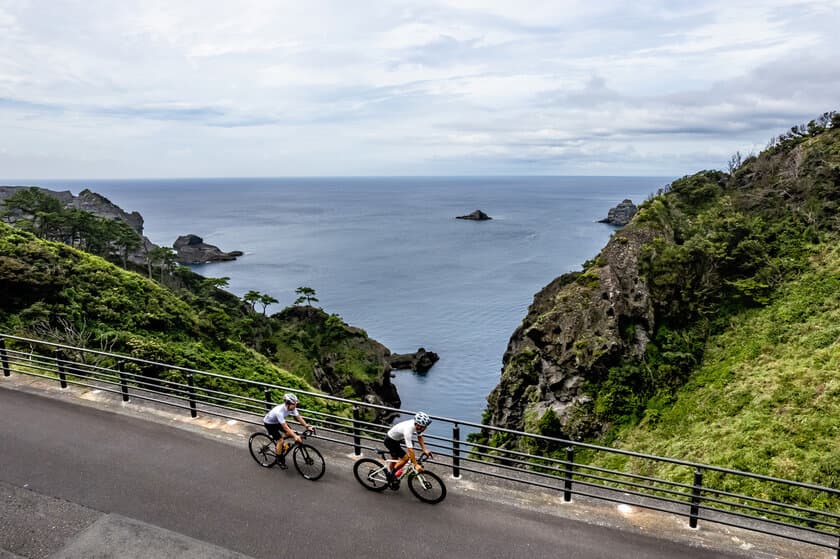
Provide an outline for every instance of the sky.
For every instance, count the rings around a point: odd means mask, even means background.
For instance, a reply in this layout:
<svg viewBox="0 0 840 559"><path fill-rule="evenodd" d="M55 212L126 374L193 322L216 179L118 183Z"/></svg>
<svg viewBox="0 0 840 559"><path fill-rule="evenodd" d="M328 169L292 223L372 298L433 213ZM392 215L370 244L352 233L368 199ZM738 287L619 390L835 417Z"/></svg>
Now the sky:
<svg viewBox="0 0 840 559"><path fill-rule="evenodd" d="M840 110L840 0L545 1L449 0L306 1L124 0L0 0L0 176L8 178L92 178L459 175L613 175L680 176L708 168L724 169L733 153L760 153L772 137L831 110Z"/></svg>

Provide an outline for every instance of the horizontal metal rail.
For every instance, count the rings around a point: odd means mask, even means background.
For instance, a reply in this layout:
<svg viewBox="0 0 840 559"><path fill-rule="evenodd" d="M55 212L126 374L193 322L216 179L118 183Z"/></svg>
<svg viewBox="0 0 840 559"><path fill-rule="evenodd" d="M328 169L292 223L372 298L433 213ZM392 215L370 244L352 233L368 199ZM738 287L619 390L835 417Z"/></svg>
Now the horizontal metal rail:
<svg viewBox="0 0 840 559"><path fill-rule="evenodd" d="M437 425L451 425L452 437L430 432L424 435L428 447L436 454L433 463L450 467L455 478L465 472L562 493L566 503L574 495L690 517L689 524L696 528L698 520L750 530L837 551L840 556L840 490L833 488L659 456L650 455L432 415ZM414 414L408 411L338 397L116 354L0 333L0 367L6 377L13 373L60 381L62 389L70 384L121 396L125 402L132 398L189 411L194 418L199 413L261 426L264 412L274 404L271 393L288 391L340 405L334 411L305 410L310 424L317 425L322 440L353 447L357 456L364 450L379 451L388 427L361 419L361 409L390 414ZM756 481L769 488L774 485L813 492L838 506L827 511L752 495L733 493L703 482L703 474L712 472ZM684 467L695 476L692 484L588 465L574 460L575 448ZM466 441L460 436L462 426L550 443L556 449L565 449L565 458L538 455ZM217 389L218 380L239 386L242 392L232 393ZM144 369L156 371L157 375L143 374Z"/></svg>

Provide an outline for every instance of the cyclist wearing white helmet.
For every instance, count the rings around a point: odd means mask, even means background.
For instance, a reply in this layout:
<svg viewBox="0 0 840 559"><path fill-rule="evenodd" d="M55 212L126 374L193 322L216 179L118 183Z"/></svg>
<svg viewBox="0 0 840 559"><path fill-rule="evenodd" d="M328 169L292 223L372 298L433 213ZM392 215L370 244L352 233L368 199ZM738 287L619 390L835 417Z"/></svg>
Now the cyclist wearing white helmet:
<svg viewBox="0 0 840 559"><path fill-rule="evenodd" d="M301 437L294 432L287 424L286 419L289 416L295 417L297 422L301 424L304 428L314 432L315 428L309 426L297 410L298 399L296 395L292 393L288 393L284 395L284 403L276 406L269 411L264 417L264 425L269 434L276 443L276 453L279 458L281 467L285 467L285 458L282 456L283 444L287 437L291 437L297 442L301 442Z"/></svg>
<svg viewBox="0 0 840 559"><path fill-rule="evenodd" d="M385 446L390 452L393 459L398 461L389 463L388 475L393 485L397 482L394 477L394 472L398 470L410 459L416 471L423 471L422 467L418 462L414 450L412 440L415 433L424 455L432 457L432 453L427 450L422 434L431 422L429 415L424 412L418 412L414 418L400 422L391 427L386 436L384 442ZM402 448L401 441L405 444L407 451Z"/></svg>

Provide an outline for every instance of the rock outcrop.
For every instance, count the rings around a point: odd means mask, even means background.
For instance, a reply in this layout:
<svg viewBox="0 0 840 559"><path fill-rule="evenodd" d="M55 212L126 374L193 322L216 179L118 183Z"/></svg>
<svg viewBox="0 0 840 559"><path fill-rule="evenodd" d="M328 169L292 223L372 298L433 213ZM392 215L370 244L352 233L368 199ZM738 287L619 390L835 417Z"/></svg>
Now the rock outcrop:
<svg viewBox="0 0 840 559"><path fill-rule="evenodd" d="M157 246L143 235L144 221L142 215L135 211L128 213L105 197L88 189L81 191L78 196L74 196L70 191L56 191L40 187L20 186L0 186L0 206L6 198L15 194L18 190L36 187L39 191L58 199L65 208L73 208L82 210L101 218L122 221L131 227L142 239L141 246L127 256L127 260L136 265L144 265L147 259L146 255Z"/></svg>
<svg viewBox="0 0 840 559"><path fill-rule="evenodd" d="M564 437L579 439L601 435L607 426L598 424L592 411L591 396L584 391L588 379L599 378L624 355L643 356L654 326L654 311L647 284L640 275L639 264L642 246L661 234L649 228L630 226L615 234L599 255L592 266L583 272L570 273L557 278L536 295L523 324L513 333L503 358L501 381L488 397L488 424L535 433L540 420L550 408L561 422Z"/></svg>
<svg viewBox="0 0 840 559"><path fill-rule="evenodd" d="M316 386L327 393L339 396L361 398L367 403L396 408L400 407L401 401L396 388L391 381L390 350L378 341L368 337L364 330L344 324L337 326L329 314L316 307L303 305L288 307L270 317L277 335L287 342L289 337L297 338L310 336L323 338L325 332L331 331L335 351L321 351L312 365L312 373ZM349 354L357 365L359 360L363 361L367 375L360 376L346 360ZM383 419L381 413L376 419Z"/></svg>
<svg viewBox="0 0 840 559"><path fill-rule="evenodd" d="M227 261L234 260L243 254L241 251L224 252L214 245L206 244L201 237L193 234L186 234L178 237L173 246L176 252L178 262L182 264L198 264L210 262Z"/></svg>
<svg viewBox="0 0 840 559"><path fill-rule="evenodd" d="M493 219L481 210L476 210L469 214L461 216L457 216L456 219L472 220L479 221L489 220Z"/></svg>
<svg viewBox="0 0 840 559"><path fill-rule="evenodd" d="M409 369L416 372L426 372L439 360L439 356L434 352L430 352L421 347L415 353L401 354L390 354L390 368L399 370L404 369Z"/></svg>
<svg viewBox="0 0 840 559"><path fill-rule="evenodd" d="M610 209L606 218L599 220L599 222L619 226L625 226L630 222L638 210L637 206L629 199L625 199L615 207Z"/></svg>

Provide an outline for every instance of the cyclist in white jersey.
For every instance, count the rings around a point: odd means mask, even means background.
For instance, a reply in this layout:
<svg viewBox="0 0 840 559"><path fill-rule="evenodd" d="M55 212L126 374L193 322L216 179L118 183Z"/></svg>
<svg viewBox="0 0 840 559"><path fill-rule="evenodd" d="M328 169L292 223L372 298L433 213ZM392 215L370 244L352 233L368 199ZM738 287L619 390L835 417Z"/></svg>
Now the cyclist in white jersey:
<svg viewBox="0 0 840 559"><path fill-rule="evenodd" d="M422 467L418 462L414 451L412 439L415 433L423 453L431 458L433 454L426 449L422 434L431 422L431 418L425 412L419 412L411 419L400 422L391 427L386 436L384 442L385 446L390 452L393 459L398 461L389 463L388 477L391 482L395 481L394 473L407 463L409 458L417 471L423 471ZM402 448L400 441L405 444L407 451Z"/></svg>
<svg viewBox="0 0 840 559"><path fill-rule="evenodd" d="M305 429L310 430L314 433L315 429L309 426L297 410L298 399L295 394L289 393L284 395L284 403L276 406L269 411L264 417L264 425L269 434L276 443L276 452L282 466L285 459L281 456L283 449L283 443L287 437L291 437L297 442L301 442L301 437L294 432L289 426L286 421L287 416L293 416Z"/></svg>

